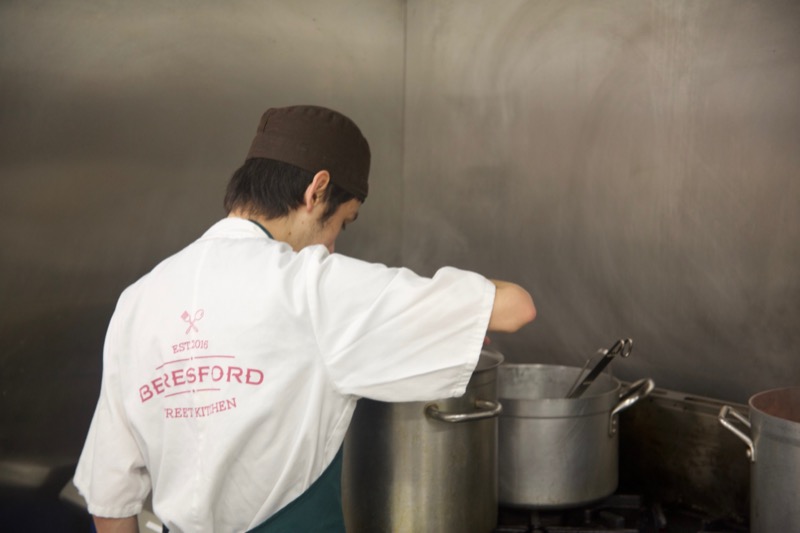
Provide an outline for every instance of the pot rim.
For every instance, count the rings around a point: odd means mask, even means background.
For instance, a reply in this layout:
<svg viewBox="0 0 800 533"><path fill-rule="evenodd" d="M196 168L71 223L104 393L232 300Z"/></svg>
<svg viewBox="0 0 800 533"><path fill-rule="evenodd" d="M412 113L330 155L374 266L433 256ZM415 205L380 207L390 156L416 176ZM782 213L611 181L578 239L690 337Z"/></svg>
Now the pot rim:
<svg viewBox="0 0 800 533"><path fill-rule="evenodd" d="M501 352L492 349L484 348L480 352L474 373L478 373L491 370L503 364L505 358Z"/></svg>
<svg viewBox="0 0 800 533"><path fill-rule="evenodd" d="M800 386L769 389L755 394L749 399L750 417L755 424L762 420L778 427L782 427L795 432L800 432Z"/></svg>
<svg viewBox="0 0 800 533"><path fill-rule="evenodd" d="M608 414L618 401L622 385L621 381L606 372L597 377L607 382L608 389L598 393L593 393L591 388L579 398L565 398L572 380L578 376L583 369L579 367L563 365L535 364L502 364L498 369L498 398L504 409L500 417L533 418L556 418L590 416L600 414ZM564 387L564 397L551 397L513 398L505 395L504 386L504 380L509 372L520 369L535 371L540 370L547 372L571 373L574 377Z"/></svg>

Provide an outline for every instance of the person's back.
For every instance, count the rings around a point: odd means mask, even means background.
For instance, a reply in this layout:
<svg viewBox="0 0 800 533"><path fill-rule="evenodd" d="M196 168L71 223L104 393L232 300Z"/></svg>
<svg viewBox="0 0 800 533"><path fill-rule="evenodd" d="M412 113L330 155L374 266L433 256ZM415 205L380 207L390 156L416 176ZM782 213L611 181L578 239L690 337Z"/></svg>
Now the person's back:
<svg viewBox="0 0 800 533"><path fill-rule="evenodd" d="M154 510L157 516L163 504L177 529L200 530L199 524L214 524L210 531L244 531L295 498L325 469L339 449L335 442L327 450L324 442L307 443L313 433L326 439L336 434L335 421L322 411L347 409L347 401L332 394L313 331L305 280L316 276L324 250L296 254L286 245L271 240L253 223L239 219L225 219L214 226L203 238L166 261L125 292L120 301L107 341L111 358L119 365L119 389L137 394L126 394L123 408L141 450L141 466L146 465L154 487ZM297 449L317 451L313 458L294 453Z"/></svg>
<svg viewBox="0 0 800 533"><path fill-rule="evenodd" d="M421 277L408 270L369 263L332 253L334 240L345 223L354 221L361 201L352 194L366 194L366 177L346 194L333 192L330 173L322 171L299 180L300 206L289 209L286 215L267 217L250 203L229 207L229 217L218 222L198 240L165 261L123 292L107 333L102 392L75 478L101 531L105 525L129 527L152 486L154 512L172 531L291 531L310 519L317 531L342 531L338 471L341 445L359 396L386 401L415 401L462 395L475 366L487 328L513 330L532 319L535 311L526 292L511 284L490 281L480 275L445 267L432 278ZM236 173L229 187L228 204L238 178L260 181L259 169L268 168L283 180L285 167L256 157Z"/></svg>

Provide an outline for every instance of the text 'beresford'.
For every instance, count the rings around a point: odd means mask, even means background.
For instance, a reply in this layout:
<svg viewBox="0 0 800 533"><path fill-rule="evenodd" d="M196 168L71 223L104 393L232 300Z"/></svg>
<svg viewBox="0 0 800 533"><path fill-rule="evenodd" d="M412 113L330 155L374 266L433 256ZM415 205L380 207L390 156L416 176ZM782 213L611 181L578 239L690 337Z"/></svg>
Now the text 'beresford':
<svg viewBox="0 0 800 533"><path fill-rule="evenodd" d="M172 389L200 385L232 383L255 386L259 385L263 382L264 376L262 371L254 368L246 368L229 365L200 365L176 369L165 372L139 388L140 399L142 403L168 392L176 392Z"/></svg>

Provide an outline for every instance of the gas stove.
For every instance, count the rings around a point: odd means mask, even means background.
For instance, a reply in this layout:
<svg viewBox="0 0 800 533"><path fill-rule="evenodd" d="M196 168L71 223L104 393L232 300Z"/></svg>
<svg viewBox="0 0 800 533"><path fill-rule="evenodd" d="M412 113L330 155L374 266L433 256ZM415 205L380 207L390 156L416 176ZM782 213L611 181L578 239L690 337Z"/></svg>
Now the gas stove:
<svg viewBox="0 0 800 533"><path fill-rule="evenodd" d="M651 395L620 414L619 486L617 492L602 501L581 507L551 510L499 507L497 526L492 533L714 533L746 533L749 507L749 466L743 445L719 424L718 415L720 408L727 402L656 388ZM747 413L747 405L729 404L741 412Z"/></svg>
<svg viewBox="0 0 800 533"><path fill-rule="evenodd" d="M704 533L747 533L748 529L746 525L728 517L715 517L700 511L663 505L649 500L641 495L629 494L615 494L600 502L584 507L559 510L535 510L500 507L498 511L498 525L491 533Z"/></svg>

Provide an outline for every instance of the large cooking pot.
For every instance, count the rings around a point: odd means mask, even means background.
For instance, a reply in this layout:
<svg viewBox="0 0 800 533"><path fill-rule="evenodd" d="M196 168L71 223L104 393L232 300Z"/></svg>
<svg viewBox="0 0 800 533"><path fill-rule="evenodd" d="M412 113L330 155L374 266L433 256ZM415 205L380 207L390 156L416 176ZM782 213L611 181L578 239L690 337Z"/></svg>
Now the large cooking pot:
<svg viewBox="0 0 800 533"><path fill-rule="evenodd" d="M800 532L800 507L798 503L798 488L800 481L800 387L791 387L760 392L749 399L749 420L729 405L723 406L719 414L720 423L744 441L748 445L747 453L750 458L750 525L752 533ZM729 414L749 429L750 437L733 424Z"/></svg>
<svg viewBox="0 0 800 533"><path fill-rule="evenodd" d="M365 399L359 401L345 441L342 483L344 515L348 533L406 532L413 533L432 531L439 533L487 533L497 526L497 417L502 407L497 401L497 368L504 359L499 353L484 350L463 396L429 402L386 403Z"/></svg>
<svg viewBox="0 0 800 533"><path fill-rule="evenodd" d="M499 422L499 502L505 505L542 509L555 509L581 506L601 499L613 493L618 485L618 414L652 391L654 384L650 379L640 380L624 390L621 382L608 374L600 374L589 389L576 399L565 397L584 369L569 366L516 364L501 366L498 370L499 398L504 407Z"/></svg>

